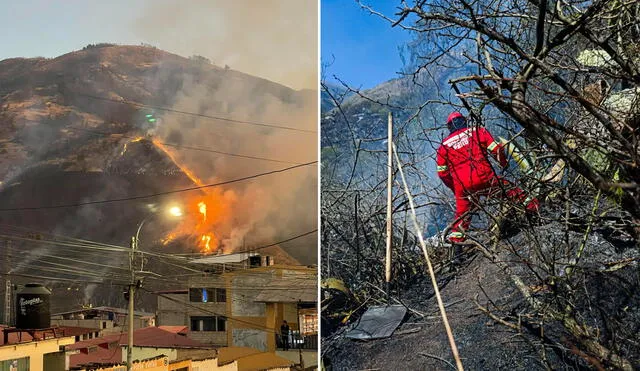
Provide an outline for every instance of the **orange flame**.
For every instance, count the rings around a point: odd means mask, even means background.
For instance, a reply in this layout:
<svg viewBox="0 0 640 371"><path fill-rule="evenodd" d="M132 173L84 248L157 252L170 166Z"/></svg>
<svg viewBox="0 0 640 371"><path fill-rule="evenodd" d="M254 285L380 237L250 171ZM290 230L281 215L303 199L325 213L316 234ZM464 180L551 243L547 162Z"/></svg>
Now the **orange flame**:
<svg viewBox="0 0 640 371"><path fill-rule="evenodd" d="M121 156L124 156L125 152L126 154L128 144L131 143L135 143L140 141L144 139L144 137L140 136L137 137L125 143L123 149L121 153Z"/></svg>
<svg viewBox="0 0 640 371"><path fill-rule="evenodd" d="M173 153L168 150L163 143L158 140L154 138L152 141L153 144L167 155L172 161L190 180L198 186L202 186L204 183L189 169L179 164L175 157Z"/></svg>
<svg viewBox="0 0 640 371"><path fill-rule="evenodd" d="M205 203L201 201L201 202L198 203L199 211L202 215L203 213L203 222L206 222L207 212L207 207Z"/></svg>
<svg viewBox="0 0 640 371"><path fill-rule="evenodd" d="M201 239L201 240L203 243L203 247L206 253L210 251L210 242L212 238L210 235L203 235Z"/></svg>
<svg viewBox="0 0 640 371"><path fill-rule="evenodd" d="M211 189L203 188L204 195L201 193L194 196L187 195L187 199L185 208L185 214L178 226L165 237L163 241L165 245L180 237L185 237L200 248L202 252L207 253L215 251L219 247L220 241L212 230L217 230L223 222L229 218L231 214L231 210L229 196L219 189ZM200 186L204 185L203 181L185 166L180 164L177 160L175 155L162 143L158 139L154 138L151 142L168 157L195 185Z"/></svg>

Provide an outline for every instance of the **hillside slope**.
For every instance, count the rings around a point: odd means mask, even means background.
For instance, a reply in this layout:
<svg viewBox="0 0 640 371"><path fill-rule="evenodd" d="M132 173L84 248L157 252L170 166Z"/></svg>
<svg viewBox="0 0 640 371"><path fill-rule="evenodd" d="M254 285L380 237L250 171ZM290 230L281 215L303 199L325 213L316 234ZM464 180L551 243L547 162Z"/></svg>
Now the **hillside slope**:
<svg viewBox="0 0 640 371"><path fill-rule="evenodd" d="M28 276L68 277L58 264L73 264L53 259L51 255L72 256L92 264L109 261L104 267L87 271L87 281L98 281L102 278L122 281L126 275L119 268L128 268L128 254L111 252L97 253L89 249L67 248L14 238L41 233L76 238L127 247L139 222L148 217L141 234L141 244L145 250L182 253L200 251L202 246L191 237L172 240L165 246L161 243L178 222L183 231L191 227L199 242L199 233L215 234L216 247L226 252L269 244L315 229L316 222L315 202L303 203L300 199L315 200L317 179L314 166L217 187L173 193L177 190L242 178L314 160L315 152L309 143L315 143L315 93L299 91L236 71L211 65L198 59L188 59L152 47L107 45L90 46L52 59L35 58L31 59L16 58L0 61L0 219L5 235L12 238L3 272ZM85 285L72 280L73 284L61 283L59 290L78 291L73 299L62 298L53 302L55 312L90 301L95 305L122 303L121 287L103 287L102 296L92 298ZM199 231L193 219L182 222L170 221L148 211L179 203L198 218L198 197L206 197L211 230ZM286 251L305 265L316 262L315 236L311 235L282 245ZM157 273L184 275L185 271L165 265ZM156 298L148 298L145 308L152 311ZM284 126L311 132L278 129L273 126ZM274 125L258 126L250 123L266 123Z"/></svg>

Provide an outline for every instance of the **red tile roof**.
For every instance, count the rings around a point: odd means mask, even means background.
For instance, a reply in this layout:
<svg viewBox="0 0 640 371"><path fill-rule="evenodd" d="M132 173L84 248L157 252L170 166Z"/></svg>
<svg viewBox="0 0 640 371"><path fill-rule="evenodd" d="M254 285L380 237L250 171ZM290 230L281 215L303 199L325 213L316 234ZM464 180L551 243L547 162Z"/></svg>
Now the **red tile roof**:
<svg viewBox="0 0 640 371"><path fill-rule="evenodd" d="M176 348L210 348L210 346L188 338L175 332L168 331L158 327L146 327L134 331L134 346L141 347ZM122 346L126 346L128 341L127 333L118 334L110 335L100 338L92 339L81 341L67 347L67 349L79 349L102 344L115 342Z"/></svg>
<svg viewBox="0 0 640 371"><path fill-rule="evenodd" d="M122 358L122 347L127 345L128 339L127 333L123 333L77 342L66 347L69 350L80 350L81 353L70 356L70 367L74 366L93 363L106 363L121 362ZM176 332L168 331L159 327L146 327L134 331L134 346L139 347L170 348L195 348L210 349L210 346L188 338ZM183 326L169 326L172 327L185 327Z"/></svg>
<svg viewBox="0 0 640 371"><path fill-rule="evenodd" d="M182 335L187 335L188 331L188 327L186 326L158 326L158 328L174 333L176 333Z"/></svg>
<svg viewBox="0 0 640 371"><path fill-rule="evenodd" d="M36 339L45 339L76 336L97 332L100 330L90 328L67 326L60 326L58 327L52 327L51 329L43 330L38 330L34 332ZM12 344L29 342L34 340L32 335L25 331L19 331L13 332L14 331L8 333L8 340L7 344ZM0 332L4 332L6 329L11 330L15 329L6 326L0 325ZM4 333L0 333L0 345L4 345ZM54 335L54 331L55 329L55 337Z"/></svg>
<svg viewBox="0 0 640 371"><path fill-rule="evenodd" d="M85 354L86 353L81 353L70 355L69 360L69 366L72 367L94 363L105 364L122 363L122 348L119 346L115 346L110 349L106 349L101 347L94 348L92 352Z"/></svg>
<svg viewBox="0 0 640 371"><path fill-rule="evenodd" d="M185 336L156 327L147 327L139 329L134 332L134 345L140 347L155 347L190 348L210 348L210 346L188 338ZM123 344L126 345L126 340Z"/></svg>

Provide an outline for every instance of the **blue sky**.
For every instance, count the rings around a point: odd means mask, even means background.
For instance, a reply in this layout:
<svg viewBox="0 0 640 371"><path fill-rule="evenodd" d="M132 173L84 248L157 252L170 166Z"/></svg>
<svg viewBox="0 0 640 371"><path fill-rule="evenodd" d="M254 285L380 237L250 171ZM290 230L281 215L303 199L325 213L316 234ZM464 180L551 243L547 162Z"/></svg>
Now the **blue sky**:
<svg viewBox="0 0 640 371"><path fill-rule="evenodd" d="M349 85L365 88L370 88L383 82L399 76L395 73L401 70L402 64L397 47L403 45L412 38L410 33L399 28L391 28L388 22L364 10L353 0L321 0L321 57L324 64L333 60L333 64L325 69L324 76L330 82L334 74ZM395 18L394 14L399 3L399 0L362 0L367 5L391 18Z"/></svg>
<svg viewBox="0 0 640 371"><path fill-rule="evenodd" d="M138 45L143 42L186 57L196 54L206 57L219 66L227 64L233 69L272 80L294 88L317 88L318 60L318 0L134 0L87 1L83 0L16 0L12 1L0 1L0 33L2 41L0 60L13 57L55 57L81 48L90 43L103 42Z"/></svg>

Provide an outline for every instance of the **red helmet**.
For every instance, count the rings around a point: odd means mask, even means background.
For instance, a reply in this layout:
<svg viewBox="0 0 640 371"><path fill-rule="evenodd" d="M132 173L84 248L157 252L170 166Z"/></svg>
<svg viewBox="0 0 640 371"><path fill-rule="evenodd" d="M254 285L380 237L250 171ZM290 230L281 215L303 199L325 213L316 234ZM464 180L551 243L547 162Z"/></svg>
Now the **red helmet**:
<svg viewBox="0 0 640 371"><path fill-rule="evenodd" d="M452 133L456 131L467 127L467 122L465 117L459 112L453 112L448 116L447 123L447 127Z"/></svg>
<svg viewBox="0 0 640 371"><path fill-rule="evenodd" d="M450 125L453 119L454 120L456 118L463 118L464 120L464 116L461 113L456 111L457 112L453 112L448 116L447 121L447 125Z"/></svg>

